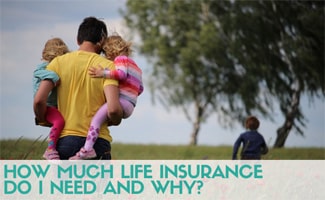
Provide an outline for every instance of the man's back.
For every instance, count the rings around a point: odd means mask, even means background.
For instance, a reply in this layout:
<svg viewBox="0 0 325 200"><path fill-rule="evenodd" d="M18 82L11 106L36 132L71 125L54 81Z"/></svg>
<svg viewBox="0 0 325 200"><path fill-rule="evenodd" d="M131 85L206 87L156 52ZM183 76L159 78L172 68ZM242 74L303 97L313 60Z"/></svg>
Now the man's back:
<svg viewBox="0 0 325 200"><path fill-rule="evenodd" d="M86 136L92 117L96 112L106 101L103 89L105 85L118 85L117 81L110 79L97 79L91 78L88 74L89 67L99 65L107 67L111 69L114 67L112 62L98 55L99 54L83 51L75 51L60 57L54 60L48 65L47 69L53 71L59 75L61 83L58 87L58 108L65 120L65 127L61 135L62 136L71 135L82 136ZM111 142L111 136L110 136L106 125L102 125L99 137L103 138Z"/></svg>

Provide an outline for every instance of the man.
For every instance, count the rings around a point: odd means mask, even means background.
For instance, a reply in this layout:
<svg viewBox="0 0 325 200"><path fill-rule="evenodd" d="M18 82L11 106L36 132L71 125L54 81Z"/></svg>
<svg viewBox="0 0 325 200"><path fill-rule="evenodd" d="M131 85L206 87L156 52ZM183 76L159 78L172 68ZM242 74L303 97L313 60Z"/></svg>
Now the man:
<svg viewBox="0 0 325 200"><path fill-rule="evenodd" d="M110 69L114 68L113 62L106 59L98 54L102 51L102 44L107 35L107 29L105 23L93 17L86 17L80 25L78 30L77 41L80 49L56 58L47 67L47 69L55 72L60 78L60 84L57 88L58 92L58 108L65 120L65 125L60 138L57 144L57 149L61 159L67 159L77 153L84 144L90 123L93 116L100 107L107 101L107 110L109 118L109 125L116 125L120 124L122 116L122 110L119 101L119 96L118 81L111 79L93 79L88 74L88 69L93 66L104 66ZM39 89L34 99L34 110L37 120L45 123L46 104L47 96L54 87L53 82L50 80L41 82ZM99 136L94 146L97 155L97 159L111 159L110 149L111 149L110 143L112 139L106 124L102 124L99 132Z"/></svg>

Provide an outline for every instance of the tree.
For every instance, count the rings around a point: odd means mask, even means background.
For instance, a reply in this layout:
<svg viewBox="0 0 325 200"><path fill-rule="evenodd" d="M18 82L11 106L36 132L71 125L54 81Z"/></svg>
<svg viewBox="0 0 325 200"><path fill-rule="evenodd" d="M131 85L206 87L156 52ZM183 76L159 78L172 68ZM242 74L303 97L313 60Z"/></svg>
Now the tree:
<svg viewBox="0 0 325 200"><path fill-rule="evenodd" d="M324 26L322 22L324 3L320 2L303 2L293 1L289 2L239 1L192 1L188 0L176 1L159 0L155 1L144 1L140 4L136 1L128 0L126 10L121 12L129 27L138 32L142 41L140 48L141 53L149 57L153 64L150 80L150 88L154 96L168 108L173 106L182 108L186 117L193 125L191 144L197 144L197 137L202 123L214 112L218 113L221 125L231 126L235 120L242 122L245 117L253 113L271 118L272 108L271 98L276 98L280 103L282 112L293 122L297 119L303 126L303 116L299 108L299 99L301 92L307 92L312 98L318 95L324 95L324 84L322 51L324 47ZM297 103L292 105L294 109L288 109L287 102L292 102L294 96ZM290 131L291 127L284 132L279 131L278 138ZM320 20L314 25L309 25L308 20ZM302 133L297 124L292 123L293 127ZM309 62L313 63L314 68L307 67ZM300 71L308 71L302 75ZM301 44L305 48L298 48Z"/></svg>
<svg viewBox="0 0 325 200"><path fill-rule="evenodd" d="M256 71L260 83L265 83L268 90L278 101L280 105L280 109L285 117L285 122L277 131L277 136L274 147L283 147L291 129L294 128L298 134L304 135L300 125L304 126L304 117L300 109L300 97L302 93L306 93L311 99L324 95L324 9L324 2L316 1L282 1L284 2L272 1L246 2L238 1L233 6L233 12L232 27L224 26L225 32L235 35L235 46L244 48L245 57L241 58L241 52L234 53L239 62L252 74ZM254 67L247 67L250 65Z"/></svg>

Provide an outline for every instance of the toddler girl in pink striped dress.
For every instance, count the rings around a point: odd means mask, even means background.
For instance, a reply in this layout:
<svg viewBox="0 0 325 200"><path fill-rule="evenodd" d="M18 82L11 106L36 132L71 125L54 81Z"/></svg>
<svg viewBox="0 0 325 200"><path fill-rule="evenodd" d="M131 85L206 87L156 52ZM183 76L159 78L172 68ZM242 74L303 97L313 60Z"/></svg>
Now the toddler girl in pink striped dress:
<svg viewBox="0 0 325 200"><path fill-rule="evenodd" d="M104 43L103 48L106 57L110 60L114 60L115 70L109 70L100 66L98 67L93 67L89 69L89 75L94 78L105 78L114 79L119 81L120 99L120 103L123 110L123 118L128 118L132 113L137 102L137 97L143 92L142 73L141 69L137 65L133 60L129 57L131 53L131 43L125 41L122 37L117 35L113 35L108 37ZM107 106L105 103L97 112L93 118L89 129L85 144L76 155L69 159L74 160L91 159L97 157L93 146L97 139L99 132L100 125L109 119L107 117Z"/></svg>

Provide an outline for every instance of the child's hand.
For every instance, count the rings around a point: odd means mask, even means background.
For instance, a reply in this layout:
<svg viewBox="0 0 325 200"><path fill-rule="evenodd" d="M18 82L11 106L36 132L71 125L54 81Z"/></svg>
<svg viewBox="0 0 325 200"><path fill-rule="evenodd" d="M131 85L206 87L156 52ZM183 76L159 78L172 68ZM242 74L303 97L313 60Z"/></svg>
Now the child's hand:
<svg viewBox="0 0 325 200"><path fill-rule="evenodd" d="M94 78L102 78L104 74L104 71L103 66L102 68L99 64L97 67L90 67L88 71L89 75Z"/></svg>

